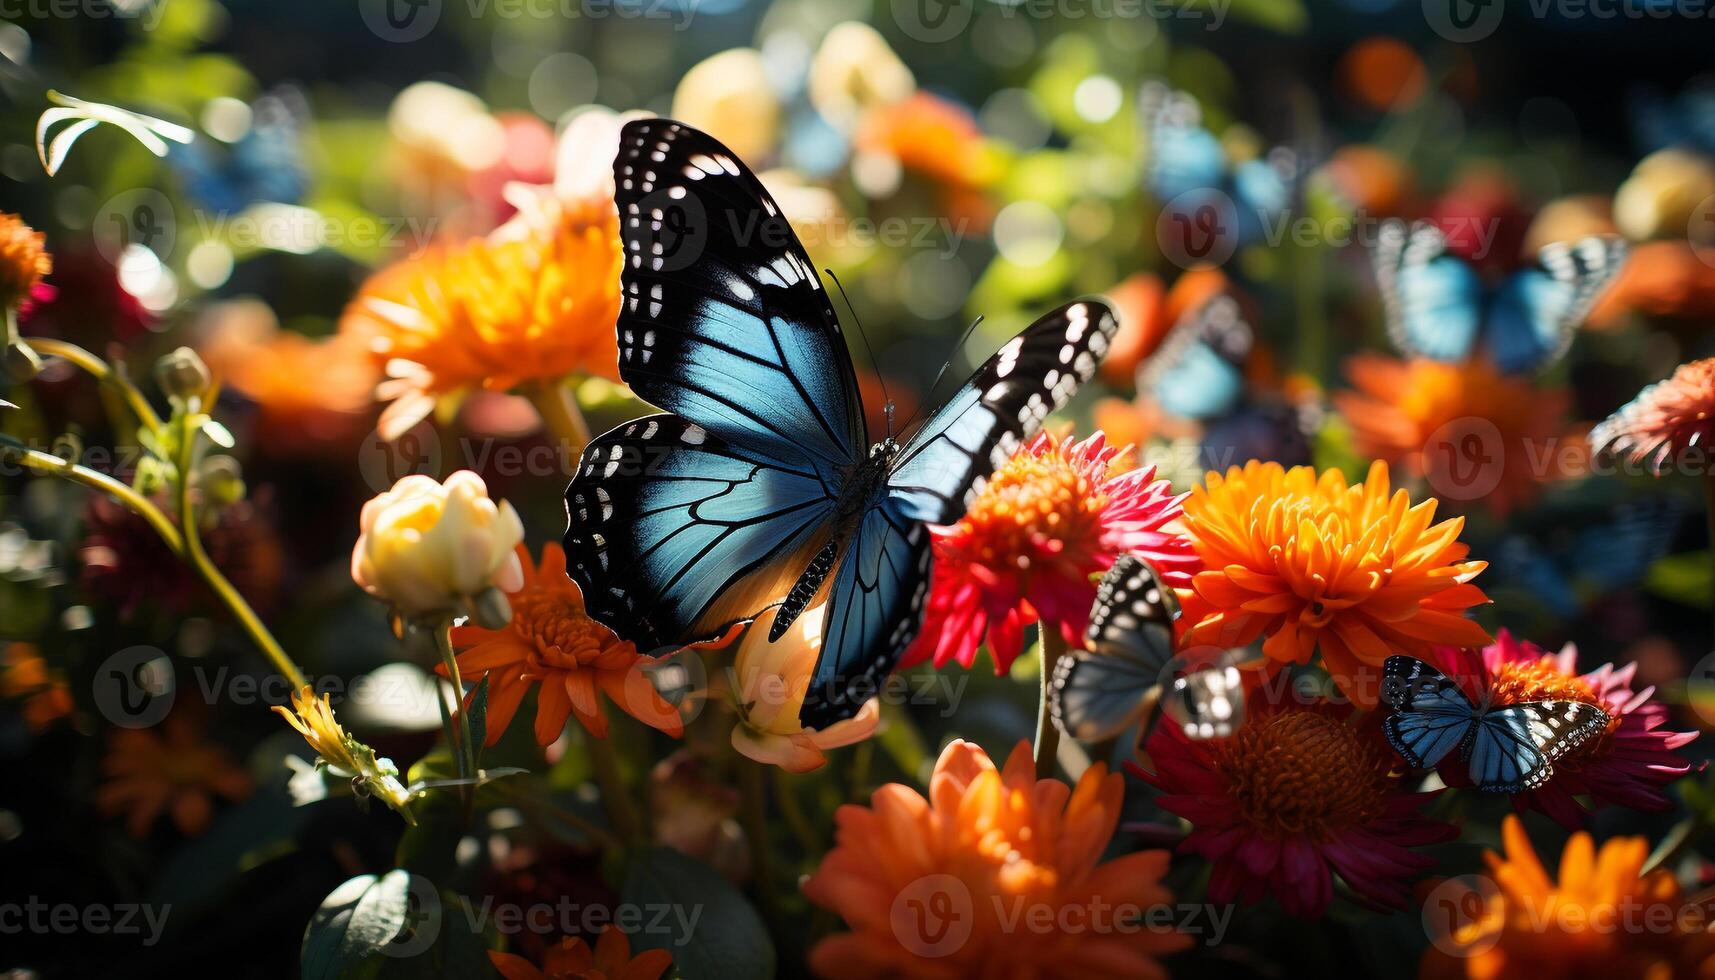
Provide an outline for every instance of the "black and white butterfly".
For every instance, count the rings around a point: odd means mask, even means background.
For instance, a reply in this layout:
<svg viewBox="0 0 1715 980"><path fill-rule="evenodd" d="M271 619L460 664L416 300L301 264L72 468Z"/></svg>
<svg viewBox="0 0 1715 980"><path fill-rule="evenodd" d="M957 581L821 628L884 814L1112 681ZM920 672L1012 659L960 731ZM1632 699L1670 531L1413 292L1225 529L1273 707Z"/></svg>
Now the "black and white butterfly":
<svg viewBox="0 0 1715 980"><path fill-rule="evenodd" d="M1179 723L1187 735L1200 739L1226 737L1243 721L1244 695L1235 658L1227 657L1200 669L1184 672L1185 659L1176 655L1174 624L1181 612L1173 593L1147 561L1129 555L1120 557L1100 582L1086 633L1086 648L1064 656L1056 665L1049 689L1050 718L1063 733L1085 742L1115 737L1140 719L1146 720L1140 743L1156 720L1158 708Z"/></svg>
<svg viewBox="0 0 1715 980"><path fill-rule="evenodd" d="M621 376L639 396L666 411L621 425L591 442L567 491L569 574L582 586L589 614L648 651L714 638L775 608L768 638L776 641L805 610L826 597L820 655L800 712L801 723L816 729L851 716L873 695L918 630L930 579L927 525L953 523L992 472L1093 374L1115 331L1115 317L1100 301L1075 301L1049 313L1006 344L909 437L871 439L842 330L816 273L777 204L739 158L708 135L669 119L645 119L625 125L614 170L624 256L619 339Z"/></svg>
<svg viewBox="0 0 1715 980"><path fill-rule="evenodd" d="M1627 247L1618 236L1595 236L1548 245L1539 252L1536 264L1511 274L1497 284L1485 283L1474 264L1450 252L1444 232L1426 221L1410 226L1396 219L1381 226L1373 258L1386 313L1390 339L1402 353L1450 362L1464 361L1482 348L1502 371L1513 375L1547 368L1566 354L1577 328L1622 266Z"/></svg>
<svg viewBox="0 0 1715 980"><path fill-rule="evenodd" d="M1454 681L1433 666L1411 657L1393 655L1384 662L1382 699L1396 710L1383 723L1387 739L1412 768L1433 768L1457 746L1475 787L1488 792L1516 793L1541 786L1552 777L1552 763L1605 729L1610 719L1607 713L1595 705L1573 700L1532 701L1495 707L1471 701Z"/></svg>

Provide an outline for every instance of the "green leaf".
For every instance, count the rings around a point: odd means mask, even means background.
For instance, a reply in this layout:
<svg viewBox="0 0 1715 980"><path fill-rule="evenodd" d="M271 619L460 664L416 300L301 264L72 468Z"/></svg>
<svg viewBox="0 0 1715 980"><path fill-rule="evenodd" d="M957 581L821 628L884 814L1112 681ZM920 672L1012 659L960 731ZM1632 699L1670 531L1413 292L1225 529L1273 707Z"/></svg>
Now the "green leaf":
<svg viewBox="0 0 1715 980"><path fill-rule="evenodd" d="M305 933L301 954L301 976L307 979L373 977L391 960L412 957L430 949L441 931L442 920L440 896L428 880L397 869L382 876L366 875L350 879L330 893L313 915Z"/></svg>
<svg viewBox="0 0 1715 980"><path fill-rule="evenodd" d="M633 950L663 949L672 955L676 972L686 980L719 980L724 977L765 980L776 975L776 954L760 915L741 893L710 867L668 848L654 848L638 856L629 866L621 895L622 904L642 910L642 922L629 929Z"/></svg>
<svg viewBox="0 0 1715 980"><path fill-rule="evenodd" d="M1709 551L1669 555L1659 560L1647 571L1644 584L1647 590L1659 596L1696 608L1708 608L1711 600L1711 567Z"/></svg>
<svg viewBox="0 0 1715 980"><path fill-rule="evenodd" d="M212 419L208 419L202 423L202 431L213 443L224 449L231 449L237 444L230 431L221 423Z"/></svg>

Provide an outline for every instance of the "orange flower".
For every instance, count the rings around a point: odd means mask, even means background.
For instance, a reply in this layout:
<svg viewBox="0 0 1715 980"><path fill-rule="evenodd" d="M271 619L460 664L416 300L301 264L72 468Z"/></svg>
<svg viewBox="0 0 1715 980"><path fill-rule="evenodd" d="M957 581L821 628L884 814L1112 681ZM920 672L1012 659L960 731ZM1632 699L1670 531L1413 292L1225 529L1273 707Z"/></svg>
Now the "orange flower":
<svg viewBox="0 0 1715 980"><path fill-rule="evenodd" d="M537 743L548 746L559 737L569 716L574 716L596 738L607 735L607 722L598 691L635 719L677 737L684 731L680 715L659 693L639 665L642 660L636 647L586 615L580 588L566 574L564 551L558 542L544 546L539 567L532 568L527 550L520 544L517 554L525 573L523 589L508 595L514 613L508 626L493 630L469 624L455 627L450 635L455 646L466 648L457 657L462 678L473 683L487 674L490 684L486 714L487 744L494 744L508 726L530 686L540 683L535 728Z"/></svg>
<svg viewBox="0 0 1715 980"><path fill-rule="evenodd" d="M272 452L315 452L343 446L362 434L379 372L364 346L348 333L320 339L282 329L266 304L253 300L238 300L221 304L208 315L211 337L198 349L212 372L259 407L257 439Z"/></svg>
<svg viewBox="0 0 1715 980"><path fill-rule="evenodd" d="M52 269L52 258L45 248L45 236L25 223L15 214L0 213L0 306L11 307L28 296L35 287Z"/></svg>
<svg viewBox="0 0 1715 980"><path fill-rule="evenodd" d="M1347 361L1347 370L1358 390L1335 393L1334 404L1353 428L1355 448L1362 454L1401 466L1413 476L1425 478L1436 495L1458 501L1482 500L1500 517L1537 496L1542 482L1553 477L1562 422L1570 403L1565 389L1542 389L1523 378L1502 375L1487 359L1474 359L1458 365L1426 359L1402 361L1378 354L1360 354ZM1567 446L1582 454L1577 440L1565 440Z"/></svg>
<svg viewBox="0 0 1715 980"><path fill-rule="evenodd" d="M1167 289L1158 277L1145 273L1135 274L1111 288L1107 294L1117 312L1119 328L1109 352L1100 365L1101 376L1110 384L1124 388L1135 387L1138 368L1160 345L1169 331L1190 312L1200 308L1211 299L1231 289L1232 283L1218 267L1198 266L1187 270L1176 279L1171 289Z"/></svg>
<svg viewBox="0 0 1715 980"><path fill-rule="evenodd" d="M825 938L810 951L810 968L828 977L1083 976L1165 977L1157 956L1187 947L1188 937L1137 921L1142 913L1173 899L1161 882L1170 858L1162 851L1139 852L1098 864L1118 823L1123 792L1122 777L1096 762L1071 789L1056 779L1035 779L1028 742L1020 742L1000 771L978 746L956 739L942 753L932 774L928 800L906 785L887 784L872 795L870 808L848 803L836 811L836 845L803 888L810 901L839 913L853 931Z"/></svg>
<svg viewBox="0 0 1715 980"><path fill-rule="evenodd" d="M1646 386L1633 399L1591 430L1588 441L1594 452L1622 457L1631 464L1646 464L1657 476L1680 461L1682 454L1693 469L1699 467L1711 436L1715 436L1715 357L1681 364L1669 378Z"/></svg>
<svg viewBox="0 0 1715 980"><path fill-rule="evenodd" d="M493 950L488 955L497 972L507 980L657 980L671 965L671 954L663 950L647 950L632 958L628 938L616 928L608 928L600 935L593 952L582 938L566 937L546 952L539 968L520 956Z"/></svg>
<svg viewBox="0 0 1715 980"><path fill-rule="evenodd" d="M20 713L31 732L40 732L71 713L74 706L67 683L60 672L49 667L33 643L14 642L6 645L4 654L0 656L0 696L21 702Z"/></svg>
<svg viewBox="0 0 1715 980"><path fill-rule="evenodd" d="M162 811L168 811L180 832L188 837L201 834L210 822L214 796L237 802L250 794L251 784L248 774L217 745L205 741L185 715L172 715L163 723L160 734L148 729L116 729L102 766L108 778L95 794L98 808L106 817L126 813L128 833L140 839L146 836Z"/></svg>
<svg viewBox="0 0 1715 980"><path fill-rule="evenodd" d="M894 157L905 169L920 172L939 182L956 187L981 187L998 175L995 162L972 115L966 108L921 90L904 99L872 108L860 126L854 141L861 151Z"/></svg>
<svg viewBox="0 0 1715 980"><path fill-rule="evenodd" d="M1434 894L1424 915L1440 927L1419 968L1423 978L1471 978L1530 977L1539 980L1567 977L1696 977L1715 973L1715 937L1707 930L1708 910L1684 897L1671 871L1642 871L1650 847L1644 837L1617 837L1595 849L1589 832L1574 833L1561 854L1558 883L1551 880L1517 816L1508 815L1502 828L1505 856L1490 851L1485 855L1492 882L1472 890L1457 887L1459 900L1437 909Z"/></svg>
<svg viewBox="0 0 1715 980"><path fill-rule="evenodd" d="M1369 707L1376 701L1377 684L1354 684L1365 667L1377 668L1393 653L1426 656L1433 645L1482 646L1491 642L1488 633L1461 612L1489 600L1471 581L1488 563L1465 560L1468 547L1457 541L1463 518L1433 524L1435 500L1413 506L1405 490L1391 494L1386 464L1374 463L1365 482L1351 487L1337 469L1318 475L1311 467L1284 468L1254 460L1223 475L1212 471L1184 503L1184 523L1207 570L1196 575L1185 599L1185 618L1193 623L1182 642L1228 648L1244 646L1264 636L1264 654L1277 663L1305 663L1318 648L1329 671L1353 699Z"/></svg>
<svg viewBox="0 0 1715 980"><path fill-rule="evenodd" d="M554 221L508 226L506 234L428 250L372 277L347 309L340 330L368 341L371 350L386 360L388 379L377 388L377 396L390 401L379 426L383 438L396 438L440 405L452 407L460 395L474 389L505 391L530 381L556 382L575 373L618 379L616 324L620 301L619 278L623 256L616 212L609 201L606 208L567 208L556 212Z"/></svg>
<svg viewBox="0 0 1715 980"><path fill-rule="evenodd" d="M1689 326L1700 326L1715 313L1715 247L1682 241L1654 241L1635 245L1611 286L1598 299L1587 320L1587 326L1596 329L1610 329L1627 322L1633 313L1676 320Z"/></svg>

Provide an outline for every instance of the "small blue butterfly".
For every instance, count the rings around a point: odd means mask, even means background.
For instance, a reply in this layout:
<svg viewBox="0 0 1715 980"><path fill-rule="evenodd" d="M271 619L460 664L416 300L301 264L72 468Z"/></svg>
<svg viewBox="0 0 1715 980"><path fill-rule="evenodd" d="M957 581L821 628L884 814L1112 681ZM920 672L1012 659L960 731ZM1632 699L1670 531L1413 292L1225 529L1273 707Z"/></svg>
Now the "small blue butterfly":
<svg viewBox="0 0 1715 980"><path fill-rule="evenodd" d="M1550 244L1539 253L1539 265L1516 272L1491 289L1470 262L1449 252L1445 235L1431 223L1406 224L1395 219L1381 226L1374 254L1374 264L1386 311L1390 339L1404 354L1461 363L1483 348L1503 373L1516 374L1544 369L1560 359L1571 344L1574 331L1619 270L1626 252L1624 242L1616 236L1591 236L1572 242Z"/></svg>
<svg viewBox="0 0 1715 980"><path fill-rule="evenodd" d="M775 642L815 602L822 604L821 648L798 718L817 729L852 716L873 696L919 628L930 579L929 526L955 522L992 473L1093 375L1117 328L1111 311L1098 301L1074 301L1048 314L1008 342L914 432L871 441L848 347L822 284L776 202L734 153L705 133L669 119L643 119L625 125L613 169L624 257L618 334L621 376L637 395L665 411L623 424L590 443L566 492L568 572L582 588L589 614L644 650L663 651L710 639L774 610L767 638Z"/></svg>
<svg viewBox="0 0 1715 980"><path fill-rule="evenodd" d="M1144 84L1139 96L1140 119L1148 141L1146 183L1153 197L1165 207L1171 205L1190 221L1203 206L1221 201L1222 194L1234 204L1238 224L1236 240L1241 246L1261 241L1267 228L1291 206L1295 194L1299 167L1296 154L1288 148L1276 147L1263 158L1232 163L1218 136L1203 126L1201 112L1195 99L1156 80Z"/></svg>
<svg viewBox="0 0 1715 980"><path fill-rule="evenodd" d="M251 106L252 119L249 128L222 155L211 152L205 143L197 142L174 148L168 158L184 185L186 194L202 206L217 213L236 214L255 202L300 203L308 191L309 178L301 136L310 112L301 93L286 87L258 97Z"/></svg>
<svg viewBox="0 0 1715 980"><path fill-rule="evenodd" d="M1396 710L1383 722L1387 740L1412 768L1433 768L1457 746L1475 787L1486 792L1516 793L1540 787L1552 777L1552 763L1606 728L1610 716L1600 708L1584 702L1565 700L1525 702L1498 707L1473 703L1455 682L1433 666L1409 656L1391 656L1384 663L1382 699Z"/></svg>
<svg viewBox="0 0 1715 980"><path fill-rule="evenodd" d="M1244 392L1244 365L1253 348L1254 334L1234 296L1220 293L1184 315L1171 328L1159 347L1139 369L1138 388L1151 395L1164 411L1184 419L1203 420L1226 415L1237 406Z"/></svg>

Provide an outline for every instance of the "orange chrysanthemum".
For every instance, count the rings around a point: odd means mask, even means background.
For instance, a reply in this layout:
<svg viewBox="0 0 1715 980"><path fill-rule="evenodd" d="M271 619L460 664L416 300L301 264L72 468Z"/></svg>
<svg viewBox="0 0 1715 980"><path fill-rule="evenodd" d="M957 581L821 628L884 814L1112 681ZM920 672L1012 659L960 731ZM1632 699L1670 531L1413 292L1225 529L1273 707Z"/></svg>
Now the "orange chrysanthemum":
<svg viewBox="0 0 1715 980"><path fill-rule="evenodd" d="M456 657L462 678L473 683L485 675L490 679L486 714L487 744L494 744L509 724L530 686L540 684L534 732L539 745L552 744L572 715L596 738L607 735L607 718L597 695L603 694L627 714L648 725L678 737L683 731L682 719L639 667L642 659L636 647L587 615L580 589L566 574L564 551L557 542L544 546L539 567L532 568L527 550L520 544L518 551L525 577L522 589L508 596L514 613L509 625L495 631L468 624L452 629L452 642L465 650Z"/></svg>
<svg viewBox="0 0 1715 980"><path fill-rule="evenodd" d="M203 740L197 728L182 714L174 714L161 726L159 734L151 729L115 729L103 767L107 780L97 789L96 804L105 817L125 814L129 834L143 839L163 811L168 812L181 833L191 837L200 834L209 826L215 797L237 802L250 794L252 782L244 769L235 763L221 747Z"/></svg>
<svg viewBox="0 0 1715 980"><path fill-rule="evenodd" d="M27 297L36 286L52 269L52 259L45 247L45 236L25 223L15 214L0 213L0 306L11 307Z"/></svg>
<svg viewBox="0 0 1715 980"><path fill-rule="evenodd" d="M1570 401L1564 389L1544 389L1523 378L1502 375L1486 358L1455 365L1427 359L1404 361L1377 354L1360 354L1347 361L1347 370L1357 390L1338 392L1332 400L1353 429L1355 448L1364 455L1401 466L1411 475L1424 478L1439 497L1460 501L1482 500L1498 516L1535 498L1543 482L1555 476L1555 445Z"/></svg>
<svg viewBox="0 0 1715 980"><path fill-rule="evenodd" d="M1424 917L1438 928L1420 966L1420 977L1485 979L1528 976L1537 980L1574 977L1706 977L1715 971L1715 935L1708 930L1709 915L1704 905L1687 900L1670 870L1642 871L1650 849L1645 837L1615 837L1596 849L1588 832L1574 833L1562 852L1557 883L1551 879L1516 816L1508 816L1501 827L1506 854L1486 853L1491 883L1476 890L1447 884L1459 892L1454 902L1436 901L1442 890L1432 893Z"/></svg>
<svg viewBox="0 0 1715 980"><path fill-rule="evenodd" d="M609 200L605 208L565 208L546 221L457 245L436 247L379 273L367 283L343 316L341 330L366 339L373 351L386 360L389 377L376 392L391 403L381 418L382 437L394 439L430 413L438 403L474 389L505 391L528 381L554 382L574 373L618 379L616 324L620 304L619 283L623 255L616 213Z"/></svg>
<svg viewBox="0 0 1715 980"><path fill-rule="evenodd" d="M363 433L379 371L362 343L348 333L319 339L281 328L265 305L252 301L236 301L224 306L214 321L216 331L199 350L208 366L230 389L238 391L258 407L257 439L273 452L314 452L345 445Z"/></svg>
<svg viewBox="0 0 1715 980"><path fill-rule="evenodd" d="M1156 957L1188 946L1187 936L1142 925L1137 916L1172 899L1161 880L1169 861L1165 851L1139 852L1098 864L1116 827L1123 795L1122 777L1097 762L1070 789L1057 779L1035 779L1028 742L1020 742L1000 771L976 745L957 739L943 751L932 774L928 801L904 784L886 784L872 795L870 808L848 803L836 812L836 845L803 888L812 902L839 913L853 931L824 939L810 951L812 970L828 977L1079 976L1164 977Z"/></svg>
<svg viewBox="0 0 1715 980"><path fill-rule="evenodd" d="M17 702L24 722L32 732L39 732L71 714L74 706L69 687L62 673L47 664L34 644L14 642L6 645L0 656L0 697Z"/></svg>
<svg viewBox="0 0 1715 980"><path fill-rule="evenodd" d="M1589 440L1593 451L1621 456L1633 464L1643 463L1658 475L1689 452L1708 453L1711 438L1715 438L1715 357L1681 364L1670 378L1645 386L1635 398L1591 430ZM1702 456L1688 456L1687 463L1703 466Z"/></svg>
<svg viewBox="0 0 1715 980"><path fill-rule="evenodd" d="M497 972L507 980L657 980L672 963L671 954L664 950L649 950L632 957L628 937L616 928L609 928L602 932L593 951L582 938L565 937L544 954L540 967L517 955L491 950L488 955Z"/></svg>
<svg viewBox="0 0 1715 980"><path fill-rule="evenodd" d="M1386 464L1375 462L1364 483L1350 486L1338 469L1318 475L1311 467L1284 468L1254 460L1223 475L1212 471L1184 503L1184 523L1207 570L1196 575L1185 598L1186 644L1228 648L1244 646L1262 637L1264 653L1275 663L1305 663L1319 649L1330 673L1358 703L1373 706L1380 686L1357 681L1395 652L1426 656L1434 645L1483 646L1490 642L1488 633L1461 612L1489 600L1470 580L1486 567L1486 562L1466 561L1467 547L1458 541L1462 517L1434 524L1435 500L1413 506L1405 490L1391 494Z"/></svg>

